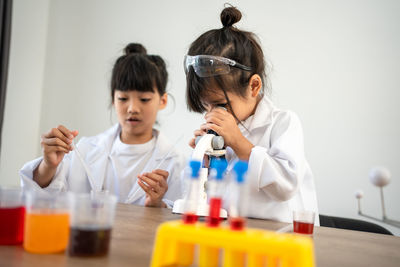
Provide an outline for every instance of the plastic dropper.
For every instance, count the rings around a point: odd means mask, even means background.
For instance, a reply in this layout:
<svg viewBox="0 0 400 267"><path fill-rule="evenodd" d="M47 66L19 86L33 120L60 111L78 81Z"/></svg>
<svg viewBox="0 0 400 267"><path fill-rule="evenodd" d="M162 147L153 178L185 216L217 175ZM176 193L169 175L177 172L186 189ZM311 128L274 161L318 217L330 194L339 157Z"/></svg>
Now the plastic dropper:
<svg viewBox="0 0 400 267"><path fill-rule="evenodd" d="M85 170L86 174L87 174L90 185L92 189L92 191L97 192L101 191L99 189L95 187L95 181L89 167L88 166L82 156L79 150L75 144L74 140L72 140L72 144L73 148L74 149L77 156Z"/></svg>

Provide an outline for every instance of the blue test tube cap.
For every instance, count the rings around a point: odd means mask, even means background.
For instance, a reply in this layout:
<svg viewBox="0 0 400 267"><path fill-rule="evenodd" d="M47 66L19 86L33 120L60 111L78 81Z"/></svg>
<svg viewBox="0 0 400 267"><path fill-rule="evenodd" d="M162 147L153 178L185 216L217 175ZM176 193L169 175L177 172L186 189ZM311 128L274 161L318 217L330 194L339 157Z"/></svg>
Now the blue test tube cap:
<svg viewBox="0 0 400 267"><path fill-rule="evenodd" d="M236 181L239 183L243 183L244 181L244 176L248 169L248 162L244 161L238 161L234 166L234 168L233 169L236 174Z"/></svg>
<svg viewBox="0 0 400 267"><path fill-rule="evenodd" d="M196 160L191 160L189 163L189 165L191 169L192 172L191 177L194 178L198 178L199 176L199 171L201 166L201 162Z"/></svg>
<svg viewBox="0 0 400 267"><path fill-rule="evenodd" d="M223 179L223 175L228 165L226 160L224 159L220 159L214 158L216 159L212 159L211 164L211 168L215 169L217 173L215 178L217 179L215 180L221 180Z"/></svg>

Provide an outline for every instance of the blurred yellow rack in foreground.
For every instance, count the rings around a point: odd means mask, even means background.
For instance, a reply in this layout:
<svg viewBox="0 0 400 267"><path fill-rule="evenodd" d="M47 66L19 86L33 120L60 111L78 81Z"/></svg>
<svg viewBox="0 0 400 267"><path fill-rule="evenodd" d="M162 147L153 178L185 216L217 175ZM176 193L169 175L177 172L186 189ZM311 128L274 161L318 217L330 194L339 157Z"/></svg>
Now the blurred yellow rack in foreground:
<svg viewBox="0 0 400 267"><path fill-rule="evenodd" d="M265 266L272 267L276 266L283 267L314 267L314 255L313 242L311 238L287 233L279 233L257 229L248 228L241 231L234 231L224 226L213 228L209 227L202 223L191 224L184 224L180 221L171 221L161 224L158 228L152 258L151 267L180 266L189 266L212 267L216 266L233 267L261 267ZM198 256L195 256L196 247L198 250ZM196 257L198 262L194 262Z"/></svg>

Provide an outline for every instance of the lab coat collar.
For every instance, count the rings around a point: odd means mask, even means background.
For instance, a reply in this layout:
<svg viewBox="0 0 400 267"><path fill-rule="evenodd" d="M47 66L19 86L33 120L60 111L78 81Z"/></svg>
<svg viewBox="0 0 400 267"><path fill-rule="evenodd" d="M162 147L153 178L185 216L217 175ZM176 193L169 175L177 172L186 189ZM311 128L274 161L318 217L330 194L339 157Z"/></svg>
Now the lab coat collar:
<svg viewBox="0 0 400 267"><path fill-rule="evenodd" d="M92 139L91 143L95 148L91 150L90 155L90 160L89 164L94 162L102 156L106 155L108 156L111 152L112 147L115 139L122 129L118 123L106 131L96 136ZM169 154L170 149L172 149L172 145L164 135L157 130L153 128L153 133L156 139L156 142L154 154L154 159L157 161L161 160L169 153L168 157L164 160L177 156L176 152L172 150Z"/></svg>
<svg viewBox="0 0 400 267"><path fill-rule="evenodd" d="M91 143L94 147L94 149L91 149L88 156L90 160L89 164L96 162L100 157L104 156L108 156L111 152L112 147L115 139L121 131L121 127L118 123L106 131L94 137L91 141ZM154 154L154 158L157 162L161 160L169 153L168 157L164 160L177 156L176 152L174 151L169 152L172 147L172 145L164 135L154 128L153 133L156 138L156 142Z"/></svg>
<svg viewBox="0 0 400 267"><path fill-rule="evenodd" d="M163 159L169 153L168 157L164 159L166 160L173 157L177 156L177 154L175 151L171 151L170 153L170 149L173 149L173 146L165 136L157 130L154 130L155 135L156 137L155 156L155 160L157 160L158 161Z"/></svg>
<svg viewBox="0 0 400 267"><path fill-rule="evenodd" d="M152 156L149 160L145 167L144 166L143 172L150 172L154 170L163 160L167 160L173 157L179 156L175 151L169 151L174 148L168 141L166 137L157 130L153 130L153 133L156 138L156 142L154 152ZM129 193L125 203L135 203L146 194L141 187L136 183L133 187ZM165 155L167 157L164 159Z"/></svg>
<svg viewBox="0 0 400 267"><path fill-rule="evenodd" d="M114 126L100 134L92 138L91 142L90 142L94 147L94 149L91 149L88 154L88 158L90 158L90 160L89 164L96 162L100 157L104 156L108 156L111 152L112 146L115 139L120 132L120 126L117 122Z"/></svg>
<svg viewBox="0 0 400 267"><path fill-rule="evenodd" d="M239 127L244 130L243 125L248 131L250 131L262 127L264 127L272 122L272 119L273 113L276 109L275 105L272 102L267 96L263 96L261 100L259 102L256 108L255 113L244 121L242 122L243 126L241 125L239 123Z"/></svg>
<svg viewBox="0 0 400 267"><path fill-rule="evenodd" d="M106 131L92 138L91 139L90 143L94 148L89 150L87 157L90 161L88 163L92 170L95 177L102 177L103 179L96 180L96 187L100 189L103 184L106 173L105 169L106 165L105 163L111 156L112 147L116 137L120 133L121 129L120 125L118 123ZM152 171L154 167L162 161L167 154L168 156L165 160L178 156L178 154L174 151L169 151L174 147L166 140L168 139L157 130L153 130L153 133L156 138L156 143L153 155L144 169L143 172L148 172ZM133 203L145 195L145 192L136 184L132 189L128 196L126 203Z"/></svg>

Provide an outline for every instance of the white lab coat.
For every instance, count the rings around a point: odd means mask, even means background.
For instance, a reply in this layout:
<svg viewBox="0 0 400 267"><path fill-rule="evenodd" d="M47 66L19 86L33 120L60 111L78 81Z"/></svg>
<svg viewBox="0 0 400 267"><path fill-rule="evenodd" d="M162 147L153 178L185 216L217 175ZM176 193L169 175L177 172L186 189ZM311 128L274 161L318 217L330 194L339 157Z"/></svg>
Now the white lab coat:
<svg viewBox="0 0 400 267"><path fill-rule="evenodd" d="M319 225L319 219L316 192L313 179L313 175L304 155L303 133L300 120L294 112L277 109L265 95L257 106L255 114L242 123L245 127L239 124L242 134L254 145L249 160L249 167L247 175L248 198L247 209L247 217L270 219L285 222L292 222L292 210L311 210L316 213L315 217L316 225ZM228 148L226 157L231 168L238 159L232 149Z"/></svg>
<svg viewBox="0 0 400 267"><path fill-rule="evenodd" d="M41 157L25 164L20 171L20 175L23 186L28 189L54 191L71 191L75 193L86 193L92 190L100 190L104 188L104 184L106 179L106 175L111 175L116 173L113 166L110 153L114 142L117 136L120 132L120 126L117 124L111 128L104 132L96 136L90 137L82 137L77 145L78 149L88 166L94 179L94 188L91 188L86 172L80 160L74 151L67 154L59 165L52 181L46 188L41 189L37 183L33 181L33 172L38 166L44 157ZM171 208L175 200L181 198L182 190L180 180L180 172L184 168L185 162L184 158L174 149L170 154L169 152L172 146L163 135L154 129L156 140L154 151L142 172L150 172L162 162L159 168L169 172L169 176L167 180L168 186L168 190L164 196L163 201ZM120 202L143 205L145 200L145 193L136 182L131 189L127 198L120 200ZM169 153L168 157L163 160L163 158ZM112 178L117 180L117 177Z"/></svg>

